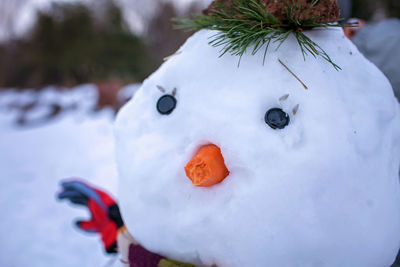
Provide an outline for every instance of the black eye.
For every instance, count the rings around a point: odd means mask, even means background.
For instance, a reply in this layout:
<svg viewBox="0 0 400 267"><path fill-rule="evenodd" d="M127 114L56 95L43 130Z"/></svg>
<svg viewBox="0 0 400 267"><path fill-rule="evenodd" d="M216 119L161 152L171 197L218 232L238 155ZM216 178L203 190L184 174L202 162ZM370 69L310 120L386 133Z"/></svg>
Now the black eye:
<svg viewBox="0 0 400 267"><path fill-rule="evenodd" d="M290 119L287 113L285 113L282 109L278 108L273 108L269 110L268 110L265 115L265 122L273 129L282 129L286 127L289 124L290 120Z"/></svg>
<svg viewBox="0 0 400 267"><path fill-rule="evenodd" d="M157 104L157 108L158 112L164 115L168 115L169 114L175 109L177 101L175 97L171 95L164 95L158 100Z"/></svg>

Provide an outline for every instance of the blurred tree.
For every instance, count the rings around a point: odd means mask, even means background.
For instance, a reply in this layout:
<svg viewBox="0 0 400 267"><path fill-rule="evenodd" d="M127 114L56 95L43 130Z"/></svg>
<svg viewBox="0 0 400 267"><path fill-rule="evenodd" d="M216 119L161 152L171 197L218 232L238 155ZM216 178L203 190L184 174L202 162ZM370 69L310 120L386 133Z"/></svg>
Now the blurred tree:
<svg viewBox="0 0 400 267"><path fill-rule="evenodd" d="M138 37L133 35L125 24L119 7L111 1L104 1L102 16L97 16L86 6L82 4L71 4L63 3L53 4L49 12L39 12L37 22L30 35L24 39L10 41L0 47L0 87L32 87L37 88L50 84L69 86L81 83L94 82L99 80L116 79L128 81L141 81L150 71L149 53L144 42Z"/></svg>
<svg viewBox="0 0 400 267"><path fill-rule="evenodd" d="M164 2L159 4L156 13L149 22L146 34L146 38L153 52L153 56L156 64L158 65L162 62L164 58L174 53L192 33L186 33L183 31L174 29L171 19L175 17L188 17L192 14L201 12L202 7L203 6L195 2L190 5L183 14L180 14L174 5L169 2Z"/></svg>
<svg viewBox="0 0 400 267"><path fill-rule="evenodd" d="M400 18L400 0L353 0L353 5L352 16L358 18L366 20L379 19L383 17L378 12L383 12L385 16L396 17ZM378 15L378 18L373 16Z"/></svg>
<svg viewBox="0 0 400 267"><path fill-rule="evenodd" d="M373 15L376 9L376 1L374 0L353 0L352 16L358 18L366 20L369 20Z"/></svg>
<svg viewBox="0 0 400 267"><path fill-rule="evenodd" d="M391 17L395 17L400 18L400 1L398 0L387 0L387 3L386 3L389 16Z"/></svg>

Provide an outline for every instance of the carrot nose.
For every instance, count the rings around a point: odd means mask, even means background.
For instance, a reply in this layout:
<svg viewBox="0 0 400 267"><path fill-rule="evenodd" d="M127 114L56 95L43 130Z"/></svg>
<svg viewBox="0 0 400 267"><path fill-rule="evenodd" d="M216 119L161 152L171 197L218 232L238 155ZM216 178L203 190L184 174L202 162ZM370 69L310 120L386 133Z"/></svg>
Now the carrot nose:
<svg viewBox="0 0 400 267"><path fill-rule="evenodd" d="M200 148L200 149L197 153L189 162L185 167L185 171L187 176L192 182L194 186L205 187L209 187L219 183L225 179L229 175L229 171L225 165L223 156L219 147L215 145L207 145Z"/></svg>

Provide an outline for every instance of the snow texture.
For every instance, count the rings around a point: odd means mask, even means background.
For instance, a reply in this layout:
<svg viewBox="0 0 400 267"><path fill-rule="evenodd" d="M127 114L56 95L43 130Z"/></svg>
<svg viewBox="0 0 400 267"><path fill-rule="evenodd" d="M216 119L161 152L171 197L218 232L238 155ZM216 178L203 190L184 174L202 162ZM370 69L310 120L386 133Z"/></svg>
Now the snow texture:
<svg viewBox="0 0 400 267"><path fill-rule="evenodd" d="M183 46L178 54L166 62L146 80L133 99L119 113L116 124L116 146L119 177L119 196L123 217L130 231L137 240L149 250L175 259L209 266L216 263L219 267L279 266L284 267L308 266L329 267L376 267L389 266L394 260L400 245L400 190L398 177L400 157L400 110L389 82L379 70L362 56L340 29L316 30L305 33L322 47L343 70L338 72L325 60L308 56L305 62L294 38L290 38L277 50L272 45L262 66L263 53L243 56L240 67L236 67L239 58L227 55L219 58L219 50L208 45L209 37L216 33L204 30L196 33ZM220 147L230 174L222 183L208 188L195 188L185 174L184 167L201 146L211 143ZM273 130L264 121L265 112L274 107L280 107L289 114L291 122L284 130ZM157 85L164 87L169 94L176 87L177 107L169 116L157 113L156 102L164 94L157 89ZM278 58L285 64L309 87L308 91L279 63ZM291 111L298 103L300 108L295 116ZM282 101L278 100L287 93L289 99Z"/></svg>
<svg viewBox="0 0 400 267"><path fill-rule="evenodd" d="M89 213L85 208L68 207L67 202L57 202L55 197L61 179L71 177L81 177L115 195L117 187L117 177L114 159L113 124L113 111L106 110L96 113L92 111L97 98L96 91L92 85L85 85L73 90L61 92L48 88L39 94L32 91L19 92L11 90L0 93L0 171L0 208L2 212L0 223L0 267L45 266L73 267L80 266L104 266L115 259L104 254L99 236L84 234L74 227L73 220L79 218L89 218ZM76 106L75 110L69 110L47 123L22 128L15 126L12 122L18 115L16 109L9 110L12 103L25 104L37 100L38 106L30 112L29 119L35 121L48 111L49 104L56 102L63 107Z"/></svg>

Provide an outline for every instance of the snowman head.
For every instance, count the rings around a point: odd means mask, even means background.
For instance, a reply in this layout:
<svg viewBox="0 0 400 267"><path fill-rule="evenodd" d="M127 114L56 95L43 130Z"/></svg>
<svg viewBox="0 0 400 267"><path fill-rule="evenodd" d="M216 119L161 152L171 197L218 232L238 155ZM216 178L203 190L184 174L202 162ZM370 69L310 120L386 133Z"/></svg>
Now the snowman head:
<svg viewBox="0 0 400 267"><path fill-rule="evenodd" d="M207 44L214 32L203 30L192 36L180 50L145 81L133 99L119 113L116 123L116 151L120 181L120 202L122 214L128 228L135 238L149 250L175 259L201 265L236 266L389 266L395 258L400 243L400 192L398 183L400 110L388 81L378 69L364 58L344 35L341 29L323 30L306 33L330 54L343 71L337 71L326 61L321 58L304 61L295 38L289 37L279 50L275 49L278 44L271 44L263 64L263 54L245 54L238 68L237 57L226 55L220 58L217 49Z"/></svg>

